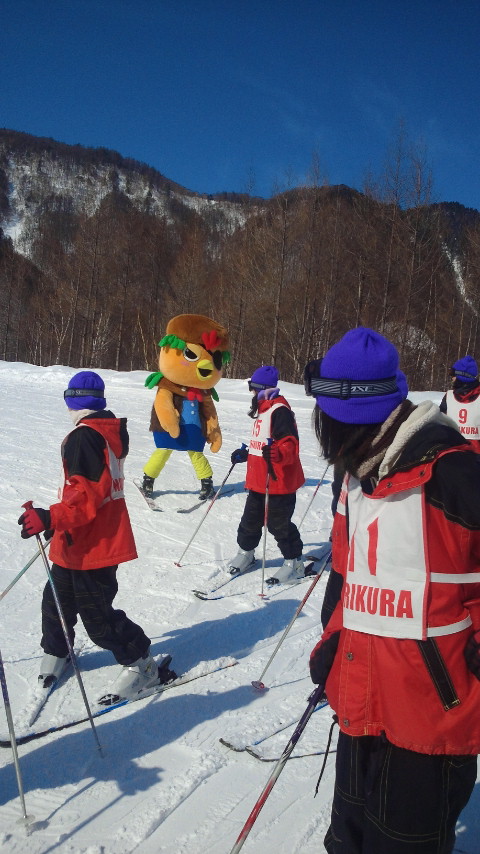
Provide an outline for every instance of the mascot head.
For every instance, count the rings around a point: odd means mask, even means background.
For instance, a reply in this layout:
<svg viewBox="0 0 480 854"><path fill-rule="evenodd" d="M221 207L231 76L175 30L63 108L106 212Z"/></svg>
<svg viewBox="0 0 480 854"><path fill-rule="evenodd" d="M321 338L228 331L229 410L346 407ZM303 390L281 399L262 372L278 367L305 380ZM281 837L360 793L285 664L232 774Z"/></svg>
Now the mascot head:
<svg viewBox="0 0 480 854"><path fill-rule="evenodd" d="M212 389L222 377L224 365L231 359L228 349L228 334L225 328L210 318L200 315L183 314L173 318L168 322L165 336L159 342L160 351L159 358L160 374L171 382L185 388Z"/></svg>

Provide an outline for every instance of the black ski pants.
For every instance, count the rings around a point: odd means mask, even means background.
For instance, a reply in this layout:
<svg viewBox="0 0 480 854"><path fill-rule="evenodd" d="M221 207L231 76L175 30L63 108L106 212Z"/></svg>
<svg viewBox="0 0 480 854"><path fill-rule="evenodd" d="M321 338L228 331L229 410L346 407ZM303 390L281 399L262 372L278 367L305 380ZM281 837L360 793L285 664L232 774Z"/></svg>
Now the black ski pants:
<svg viewBox="0 0 480 854"><path fill-rule="evenodd" d="M337 748L335 786L330 827L323 842L328 854L451 854L455 844L455 825L474 788L477 774L477 756L425 755L396 747L383 737L351 737L340 732Z"/></svg>
<svg viewBox="0 0 480 854"><path fill-rule="evenodd" d="M282 554L285 559L299 558L302 554L303 544L297 527L291 520L296 504L296 492L291 494L269 495L267 529L274 537ZM242 550L254 550L260 541L264 524L265 506L265 495L254 491L250 490L247 497L242 517L237 531L237 543Z"/></svg>
<svg viewBox="0 0 480 854"><path fill-rule="evenodd" d="M112 604L118 589L116 575L118 567L113 566L90 570L81 570L69 569L53 564L50 569L72 644L75 636L74 628L79 615L90 639L100 647L111 651L119 664L127 666L142 657L150 647L150 640L139 626L130 620L122 610L113 608ZM68 648L49 581L43 591L42 608L42 636L41 645L45 653L60 657L67 657Z"/></svg>

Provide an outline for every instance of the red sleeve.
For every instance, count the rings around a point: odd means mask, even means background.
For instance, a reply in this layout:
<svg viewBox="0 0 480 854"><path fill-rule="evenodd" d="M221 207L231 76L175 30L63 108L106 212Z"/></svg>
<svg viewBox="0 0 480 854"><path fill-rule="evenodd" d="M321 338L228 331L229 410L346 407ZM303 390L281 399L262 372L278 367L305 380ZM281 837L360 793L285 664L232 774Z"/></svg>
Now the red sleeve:
<svg viewBox="0 0 480 854"><path fill-rule="evenodd" d="M99 482L93 482L80 475L72 475L65 484L61 502L51 506L50 511L52 528L59 531L63 531L87 524L95 518L98 509L108 496L110 487L109 478L106 469Z"/></svg>
<svg viewBox="0 0 480 854"><path fill-rule="evenodd" d="M299 454L299 446L298 441L292 436L288 436L281 439L274 440L280 451L282 463L288 465L294 463Z"/></svg>

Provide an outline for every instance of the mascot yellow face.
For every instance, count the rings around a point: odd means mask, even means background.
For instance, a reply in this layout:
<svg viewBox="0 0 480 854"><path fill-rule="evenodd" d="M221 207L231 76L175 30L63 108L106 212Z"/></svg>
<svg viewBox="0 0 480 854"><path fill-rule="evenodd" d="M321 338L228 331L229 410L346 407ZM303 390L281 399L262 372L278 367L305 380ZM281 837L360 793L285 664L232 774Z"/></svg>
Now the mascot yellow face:
<svg viewBox="0 0 480 854"><path fill-rule="evenodd" d="M206 316L185 314L176 316L169 321L165 335L160 342L159 369L166 379L184 388L212 389L222 377L224 365L229 361L230 355L228 351L228 335L225 328Z"/></svg>

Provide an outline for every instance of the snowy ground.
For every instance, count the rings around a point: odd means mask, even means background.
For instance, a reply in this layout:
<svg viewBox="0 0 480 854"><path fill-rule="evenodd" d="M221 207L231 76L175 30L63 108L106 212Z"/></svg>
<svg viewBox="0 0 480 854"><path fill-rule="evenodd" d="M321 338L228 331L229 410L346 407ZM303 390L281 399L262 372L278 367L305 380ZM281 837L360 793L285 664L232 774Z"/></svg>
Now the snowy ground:
<svg viewBox="0 0 480 854"><path fill-rule="evenodd" d="M154 654L171 653L178 673L231 657L239 664L164 694L117 710L95 722L104 754L100 757L88 722L18 747L28 815L36 817L28 834L23 823L11 749L0 748L0 846L7 852L86 854L228 854L274 767L243 752L232 752L219 743L220 736L241 746L255 743L286 723L292 725L257 745L266 759L278 758L305 709L312 686L308 673L308 655L320 632L320 610L326 579L320 580L263 679L269 690L258 694L250 684L259 677L308 587L307 582L268 599L261 599L261 566L225 587L225 594L238 593L216 601L201 601L192 595L191 588L209 590L226 578L225 563L236 550L236 530L245 500L243 465L235 468L227 484L235 489L214 503L179 568L175 565L205 512L203 507L185 515L175 512L194 503L197 484L187 455L174 454L156 484L163 513L150 512L133 484L154 447L148 428L153 393L143 388L145 374L104 371L109 408L128 417L131 451L126 464L126 494L139 554L138 561L122 565L119 574L120 590L116 602L150 634ZM61 366L46 368L0 361L3 404L0 422L1 461L0 526L0 593L36 550L35 540L22 541L16 524L23 502L31 498L41 507L54 502L59 475L59 446L71 426L61 395L73 371ZM313 795L322 760L321 755L290 759L244 845L245 852L261 851L267 854L319 854L329 821L335 756L331 754L315 801ZM40 659L40 601L46 573L38 559L1 603L0 642L14 718L20 722L29 684L34 683ZM230 468L230 452L249 436L249 395L243 380L222 380L218 410L225 442L219 454L211 457L217 487ZM299 492L295 520L301 521L325 465L319 456L311 425L312 402L298 385L281 385L297 414L306 484ZM118 669L109 654L91 645L80 624L75 641L87 695L92 702L113 680ZM329 474L302 523L304 554L320 554L331 530ZM44 726L84 711L76 678L72 675L52 696L39 721ZM479 784L459 823L456 853L473 854L479 850L480 789ZM315 712L292 756L324 750L331 721L329 708ZM282 563L275 542L267 536L266 577ZM429 397L439 403L440 393L410 395L414 400ZM0 733L6 733L6 719L0 703Z"/></svg>

